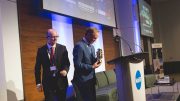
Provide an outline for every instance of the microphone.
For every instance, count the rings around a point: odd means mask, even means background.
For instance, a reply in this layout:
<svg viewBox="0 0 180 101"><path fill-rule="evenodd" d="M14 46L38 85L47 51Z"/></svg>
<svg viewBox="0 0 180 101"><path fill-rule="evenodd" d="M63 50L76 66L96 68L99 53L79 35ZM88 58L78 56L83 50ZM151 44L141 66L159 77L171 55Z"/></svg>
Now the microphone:
<svg viewBox="0 0 180 101"><path fill-rule="evenodd" d="M135 54L134 53L128 41L122 37L117 35L114 37L116 42L119 42L121 40L127 44L129 49L131 53L131 54Z"/></svg>
<svg viewBox="0 0 180 101"><path fill-rule="evenodd" d="M136 43L134 41L133 44L137 46L137 48L138 46L142 53L143 52L144 52L142 47Z"/></svg>
<svg viewBox="0 0 180 101"><path fill-rule="evenodd" d="M115 37L120 41L121 40L127 44L129 49L131 53L131 55L135 54L135 51L134 53L129 43L129 41L128 41L122 37L117 35ZM137 44L134 42L133 43L134 45L139 47L142 53L143 52L144 52L141 46ZM141 61L142 59L135 56L132 58L137 61Z"/></svg>
<svg viewBox="0 0 180 101"><path fill-rule="evenodd" d="M131 43L125 38L120 35L122 35L120 29L118 28L113 28L113 35L116 42L119 42L121 39L124 43L125 41L125 44L127 44L129 49L132 55L133 54L135 53L133 51L130 44L132 44L136 46L138 46L142 53L143 52L144 52L142 47L136 43L135 42L131 42Z"/></svg>
<svg viewBox="0 0 180 101"><path fill-rule="evenodd" d="M129 41L128 41L122 37L117 35L114 37L119 37L118 40L120 39L128 45L129 49L133 55L133 53L134 53L129 43ZM132 44L133 44L138 47L140 47L138 48L142 51L140 52L144 52L141 46L133 42Z"/></svg>

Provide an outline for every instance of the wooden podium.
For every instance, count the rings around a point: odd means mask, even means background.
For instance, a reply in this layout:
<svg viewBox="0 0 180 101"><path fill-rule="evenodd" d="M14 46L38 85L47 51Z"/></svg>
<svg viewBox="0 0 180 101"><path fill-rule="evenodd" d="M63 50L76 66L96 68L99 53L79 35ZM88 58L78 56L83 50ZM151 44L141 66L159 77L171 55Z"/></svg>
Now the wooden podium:
<svg viewBox="0 0 180 101"><path fill-rule="evenodd" d="M137 53L127 56L122 56L115 59L111 60L106 63L111 64L115 64L115 70L117 82L118 98L119 101L146 101L145 90L144 73L144 67L143 62L144 58L147 56L147 53Z"/></svg>

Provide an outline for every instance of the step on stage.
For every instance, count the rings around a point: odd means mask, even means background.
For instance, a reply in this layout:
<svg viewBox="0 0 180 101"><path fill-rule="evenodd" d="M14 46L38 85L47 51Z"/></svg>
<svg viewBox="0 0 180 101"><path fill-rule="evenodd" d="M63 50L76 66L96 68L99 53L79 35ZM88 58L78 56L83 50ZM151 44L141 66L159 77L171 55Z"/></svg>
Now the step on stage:
<svg viewBox="0 0 180 101"><path fill-rule="evenodd" d="M180 96L180 93L178 92L162 92L158 94L146 94L146 101L180 101L179 94Z"/></svg>

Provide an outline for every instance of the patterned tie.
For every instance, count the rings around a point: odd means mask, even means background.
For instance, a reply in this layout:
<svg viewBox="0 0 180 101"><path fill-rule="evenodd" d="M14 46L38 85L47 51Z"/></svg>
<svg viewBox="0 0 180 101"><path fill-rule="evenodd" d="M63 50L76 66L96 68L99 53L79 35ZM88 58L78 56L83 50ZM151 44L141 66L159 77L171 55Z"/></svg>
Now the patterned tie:
<svg viewBox="0 0 180 101"><path fill-rule="evenodd" d="M50 57L51 65L54 65L54 47L51 47L51 51L50 54L51 52Z"/></svg>

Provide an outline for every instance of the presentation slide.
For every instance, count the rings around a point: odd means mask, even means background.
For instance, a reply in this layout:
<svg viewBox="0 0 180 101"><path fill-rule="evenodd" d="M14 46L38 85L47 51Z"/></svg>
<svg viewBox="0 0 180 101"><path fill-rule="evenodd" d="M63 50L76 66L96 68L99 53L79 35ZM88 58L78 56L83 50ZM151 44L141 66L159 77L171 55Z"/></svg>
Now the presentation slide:
<svg viewBox="0 0 180 101"><path fill-rule="evenodd" d="M153 29L152 14L150 5L148 4L143 0L139 0L138 3L139 1L139 12L140 20L141 34L145 36L154 37L153 30Z"/></svg>
<svg viewBox="0 0 180 101"><path fill-rule="evenodd" d="M110 26L112 27L116 27L115 16L114 9L114 5L113 0L43 0L43 9L54 12L65 15L81 19L97 23L104 25Z"/></svg>

